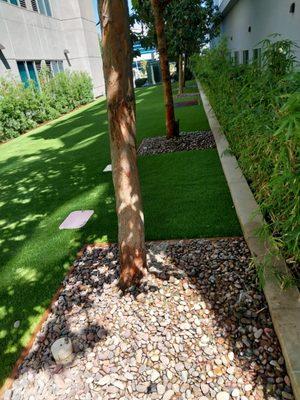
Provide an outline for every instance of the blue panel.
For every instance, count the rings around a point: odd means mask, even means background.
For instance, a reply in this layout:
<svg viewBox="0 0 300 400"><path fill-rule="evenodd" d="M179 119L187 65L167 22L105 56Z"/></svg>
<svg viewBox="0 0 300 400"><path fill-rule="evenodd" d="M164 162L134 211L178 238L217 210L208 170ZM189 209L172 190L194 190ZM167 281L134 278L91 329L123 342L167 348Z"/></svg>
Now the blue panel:
<svg viewBox="0 0 300 400"><path fill-rule="evenodd" d="M50 17L52 16L50 4L49 0L44 0L46 11L47 16L51 16Z"/></svg>
<svg viewBox="0 0 300 400"><path fill-rule="evenodd" d="M59 71L62 72L64 71L63 63L64 62L60 60L59 62L58 60L58 63Z"/></svg>
<svg viewBox="0 0 300 400"><path fill-rule="evenodd" d="M29 83L25 66L25 63L21 61L18 61L17 64L19 71L20 76L23 83L25 87L28 87Z"/></svg>
<svg viewBox="0 0 300 400"><path fill-rule="evenodd" d="M34 81L35 86L38 87L38 81L36 73L34 67L33 62L29 61L28 60L27 65L28 71L30 79Z"/></svg>
<svg viewBox="0 0 300 400"><path fill-rule="evenodd" d="M61 71L59 71L58 62L56 61L51 61L51 66L53 74L55 75Z"/></svg>
<svg viewBox="0 0 300 400"><path fill-rule="evenodd" d="M18 0L10 0L10 3L15 5L19 5L18 2Z"/></svg>
<svg viewBox="0 0 300 400"><path fill-rule="evenodd" d="M44 1L45 0L37 0L40 13L46 15L47 15L45 6Z"/></svg>

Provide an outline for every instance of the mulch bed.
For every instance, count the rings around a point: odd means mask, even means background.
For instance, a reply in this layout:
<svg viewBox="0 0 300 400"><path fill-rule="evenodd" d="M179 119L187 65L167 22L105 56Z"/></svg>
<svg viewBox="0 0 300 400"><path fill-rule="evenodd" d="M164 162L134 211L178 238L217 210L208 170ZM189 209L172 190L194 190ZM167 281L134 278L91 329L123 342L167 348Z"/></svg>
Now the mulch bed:
<svg viewBox="0 0 300 400"><path fill-rule="evenodd" d="M263 293L258 288L255 269L251 265L249 251L244 239L231 239L178 241L149 243L147 250L149 273L138 289L134 287L125 295L120 292L117 285L119 276L119 262L117 245L111 245L106 248L87 248L82 257L75 262L73 271L64 281L63 290L37 338L31 351L19 369L19 375L11 390L5 393L6 399L17 400L39 399L56 400L70 399L87 400L97 399L108 400L114 399L211 400L247 399L251 400L268 399L293 399L290 381L286 373L284 362ZM63 367L57 366L51 356L50 345L62 335L72 340L75 358L70 365Z"/></svg>
<svg viewBox="0 0 300 400"><path fill-rule="evenodd" d="M140 145L138 149L138 155L142 156L184 151L190 151L194 150L214 148L216 147L213 135L210 131L197 131L195 132L181 132L180 136L174 138L168 139L165 137L153 137L145 138Z"/></svg>
<svg viewBox="0 0 300 400"><path fill-rule="evenodd" d="M176 102L174 103L174 107L176 108L192 106L197 105L199 104L198 100L190 100L192 101Z"/></svg>

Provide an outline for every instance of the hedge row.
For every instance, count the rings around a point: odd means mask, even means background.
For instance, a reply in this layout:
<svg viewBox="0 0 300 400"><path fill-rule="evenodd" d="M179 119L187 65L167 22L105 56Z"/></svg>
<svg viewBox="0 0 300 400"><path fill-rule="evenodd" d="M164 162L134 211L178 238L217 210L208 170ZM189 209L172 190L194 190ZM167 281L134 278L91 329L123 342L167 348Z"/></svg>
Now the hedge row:
<svg viewBox="0 0 300 400"><path fill-rule="evenodd" d="M275 41L271 38L262 42L262 57L253 61L250 65L234 65L233 60L229 59L226 42L222 42L217 48L209 50L201 56L194 56L192 63L193 70L202 83L234 153L253 191L268 224L265 233L270 234L295 272L296 280L300 275L299 263L300 257L300 157L300 72L294 69L295 61L293 50L293 43L288 40Z"/></svg>
<svg viewBox="0 0 300 400"><path fill-rule="evenodd" d="M54 119L72 110L81 105L86 104L93 100L92 85L92 81L88 74L83 72L62 72L54 76L50 76L48 70L43 69L39 76L40 88L37 88L32 81L26 89L22 83L6 78L0 78L0 143L16 137L43 122Z"/></svg>

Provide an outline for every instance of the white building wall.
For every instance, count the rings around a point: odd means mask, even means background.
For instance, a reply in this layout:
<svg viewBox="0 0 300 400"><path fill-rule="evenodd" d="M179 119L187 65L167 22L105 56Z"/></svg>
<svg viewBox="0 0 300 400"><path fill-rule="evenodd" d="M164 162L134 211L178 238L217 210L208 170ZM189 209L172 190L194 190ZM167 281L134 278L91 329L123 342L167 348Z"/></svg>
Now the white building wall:
<svg viewBox="0 0 300 400"><path fill-rule="evenodd" d="M105 91L99 42L93 14L92 0L51 0L52 17L42 15L32 10L30 1L26 0L27 9L9 4L0 0L0 42L5 48L2 53L6 60L6 64L0 59L0 75L11 73L20 79L16 61L47 60L63 60L64 69L86 71L92 76L95 96L103 95ZM64 53L67 48L68 52L68 61Z"/></svg>
<svg viewBox="0 0 300 400"><path fill-rule="evenodd" d="M300 47L300 0L295 0L295 14L290 13L290 7L293 1L289 0L225 0L215 0L220 7L221 12L225 10L225 15L222 24L222 32L228 39L228 46L231 51L238 51L249 50L250 59L252 56L252 50L257 47L261 47L258 43L265 38L273 33L277 33L281 34L283 38L291 39ZM300 62L300 49L296 49L296 56ZM251 27L251 32L247 32L249 27Z"/></svg>

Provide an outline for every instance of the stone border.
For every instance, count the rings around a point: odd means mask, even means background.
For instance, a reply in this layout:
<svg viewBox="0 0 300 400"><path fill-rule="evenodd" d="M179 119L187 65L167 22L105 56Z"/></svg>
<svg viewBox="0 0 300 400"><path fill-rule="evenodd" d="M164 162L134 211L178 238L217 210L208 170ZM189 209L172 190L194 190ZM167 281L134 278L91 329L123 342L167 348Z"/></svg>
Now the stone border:
<svg viewBox="0 0 300 400"><path fill-rule="evenodd" d="M289 273L285 261L282 257L272 255L272 244L266 240L265 243L257 234L258 229L262 227L265 222L263 216L246 180L239 166L236 157L231 155L228 141L223 133L220 125L198 79L197 84L205 111L216 142L217 149L225 176L230 190L231 195L244 236L254 260L255 264L259 267L264 260L265 266L264 274L265 282L263 289L269 308L274 327L280 343L285 360L287 371L289 375L296 400L300 400L300 297L299 290L295 287L289 288L285 290L281 289L274 275L274 271Z"/></svg>

